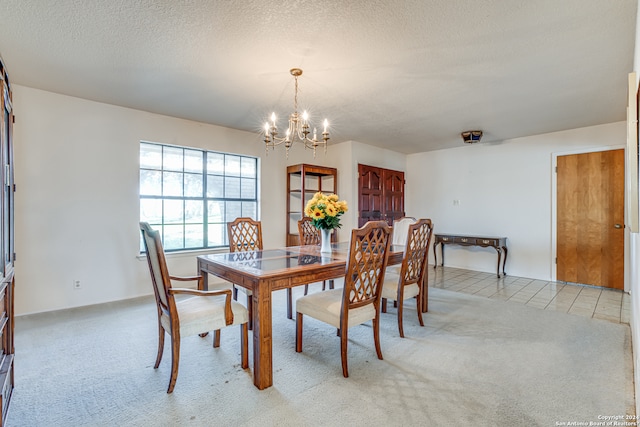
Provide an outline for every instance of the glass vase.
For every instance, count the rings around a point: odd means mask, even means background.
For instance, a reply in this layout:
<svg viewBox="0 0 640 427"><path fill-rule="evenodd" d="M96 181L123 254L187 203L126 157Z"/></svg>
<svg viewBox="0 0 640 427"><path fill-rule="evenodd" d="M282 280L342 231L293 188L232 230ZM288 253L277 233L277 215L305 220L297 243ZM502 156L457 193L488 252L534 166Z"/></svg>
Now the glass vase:
<svg viewBox="0 0 640 427"><path fill-rule="evenodd" d="M331 243L331 235L332 229L320 229L321 235L321 247L320 252L323 253L330 253L332 252Z"/></svg>

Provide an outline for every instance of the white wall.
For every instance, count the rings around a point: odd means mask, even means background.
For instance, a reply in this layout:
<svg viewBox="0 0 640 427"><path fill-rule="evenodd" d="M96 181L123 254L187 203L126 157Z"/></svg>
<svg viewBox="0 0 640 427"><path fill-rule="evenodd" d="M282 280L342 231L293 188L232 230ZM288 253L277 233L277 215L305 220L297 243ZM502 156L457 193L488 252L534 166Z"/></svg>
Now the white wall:
<svg viewBox="0 0 640 427"><path fill-rule="evenodd" d="M138 162L140 140L144 140L252 155L261 157L262 182L260 199L270 201L261 207L265 247L284 246L285 183L284 174L272 172L284 170L286 162L283 153L266 157L259 135L80 99L14 85L16 192L16 285L15 308L17 315L124 299L151 293L146 260L138 258L139 239ZM176 274L194 274L196 267L195 254L169 257L169 269ZM82 288L76 291L71 284L80 279Z"/></svg>
<svg viewBox="0 0 640 427"><path fill-rule="evenodd" d="M406 211L409 216L432 218L436 233L464 233L482 235L507 236L509 250L506 268L507 274L551 281L552 225L552 154L598 147L618 147L626 143L626 122L610 124L509 140L498 143L481 143L452 149L409 155L407 159ZM496 272L496 252L490 248L467 248L451 245L446 248L446 265L488 272ZM460 200L460 205L454 206L453 200Z"/></svg>

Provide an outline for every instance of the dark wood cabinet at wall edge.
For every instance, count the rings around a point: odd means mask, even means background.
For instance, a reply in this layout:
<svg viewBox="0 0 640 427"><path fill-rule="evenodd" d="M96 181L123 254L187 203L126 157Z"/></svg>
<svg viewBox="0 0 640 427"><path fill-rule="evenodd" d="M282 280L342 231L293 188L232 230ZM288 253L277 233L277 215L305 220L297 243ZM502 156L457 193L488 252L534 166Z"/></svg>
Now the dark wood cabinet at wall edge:
<svg viewBox="0 0 640 427"><path fill-rule="evenodd" d="M13 111L11 87L4 62L0 56L0 103L2 110L0 117L0 164L4 165L0 178L0 231L0 291L0 426L5 425L14 385L14 295L15 282L14 271L15 248L14 243L14 197L15 191L13 149L13 131L14 115Z"/></svg>
<svg viewBox="0 0 640 427"><path fill-rule="evenodd" d="M295 164L287 167L287 181L286 234L286 246L293 246L299 245L299 240L297 223L302 217L307 200L311 199L316 192L333 193L337 193L337 169L333 168L309 164ZM334 232L331 239L335 242L338 234Z"/></svg>
<svg viewBox="0 0 640 427"><path fill-rule="evenodd" d="M502 274L506 276L505 268L508 251L506 244L507 237L478 236L451 234L434 234L434 242L433 246L434 258L434 269L437 265L437 253L436 248L439 243L441 247L442 262L441 265L444 266L444 246L447 244L454 244L464 246L470 246L491 247L495 249L498 255L497 268L497 277L500 278L500 267L502 255L504 253L504 257L502 260Z"/></svg>

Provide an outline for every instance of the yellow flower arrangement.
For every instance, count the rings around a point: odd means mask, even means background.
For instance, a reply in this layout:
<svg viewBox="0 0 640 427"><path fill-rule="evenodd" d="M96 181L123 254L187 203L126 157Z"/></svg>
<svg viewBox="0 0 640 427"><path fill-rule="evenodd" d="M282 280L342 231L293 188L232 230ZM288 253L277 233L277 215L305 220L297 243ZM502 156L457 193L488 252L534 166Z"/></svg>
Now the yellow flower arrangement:
<svg viewBox="0 0 640 427"><path fill-rule="evenodd" d="M325 195L321 192L317 192L307 203L304 211L305 215L312 218L314 226L319 229L328 229L341 228L339 217L348 210L347 202L343 200L341 202L336 194Z"/></svg>

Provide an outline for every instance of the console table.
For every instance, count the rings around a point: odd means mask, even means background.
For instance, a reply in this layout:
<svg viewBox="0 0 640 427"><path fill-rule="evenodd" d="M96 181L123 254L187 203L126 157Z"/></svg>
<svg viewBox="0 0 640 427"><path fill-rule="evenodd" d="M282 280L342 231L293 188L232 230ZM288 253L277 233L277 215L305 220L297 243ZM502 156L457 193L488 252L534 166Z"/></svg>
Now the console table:
<svg viewBox="0 0 640 427"><path fill-rule="evenodd" d="M472 246L491 247L495 249L498 255L497 270L497 277L500 278L500 264L503 251L504 253L504 258L502 264L502 274L506 276L505 267L508 252L506 244L506 237L497 237L475 236L452 234L434 234L434 243L433 247L434 257L434 269L437 265L436 245L441 244L442 260L442 266L444 266L444 250L445 244L455 244L465 246Z"/></svg>

